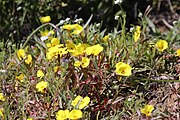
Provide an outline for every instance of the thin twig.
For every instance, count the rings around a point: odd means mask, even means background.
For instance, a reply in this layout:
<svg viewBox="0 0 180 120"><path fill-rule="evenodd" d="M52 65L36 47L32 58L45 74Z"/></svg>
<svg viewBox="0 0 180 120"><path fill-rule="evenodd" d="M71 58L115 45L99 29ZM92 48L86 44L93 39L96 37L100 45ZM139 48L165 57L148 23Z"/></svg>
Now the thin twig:
<svg viewBox="0 0 180 120"><path fill-rule="evenodd" d="M32 36L42 28L49 25L53 27L55 30L56 28L56 30L59 34L61 38L62 42L64 45L65 47L65 42L62 34L59 28L55 25L51 23L47 23L43 24L33 31L27 38L22 48L24 48L29 41Z"/></svg>
<svg viewBox="0 0 180 120"><path fill-rule="evenodd" d="M170 0L167 0L170 8L171 12L174 13L174 9L173 8Z"/></svg>
<svg viewBox="0 0 180 120"><path fill-rule="evenodd" d="M162 21L169 29L173 29L175 27L171 26L163 17Z"/></svg>
<svg viewBox="0 0 180 120"><path fill-rule="evenodd" d="M159 0L158 3L157 8L158 13L159 12L161 4L161 0Z"/></svg>
<svg viewBox="0 0 180 120"><path fill-rule="evenodd" d="M152 9L153 8L149 5L146 9L144 13L145 16L149 16L148 15Z"/></svg>
<svg viewBox="0 0 180 120"><path fill-rule="evenodd" d="M138 78L133 79L136 81L145 81L158 82L180 82L180 80L158 80L152 79Z"/></svg>
<svg viewBox="0 0 180 120"><path fill-rule="evenodd" d="M83 25L83 29L85 29L92 19L93 15L92 13L90 17L84 26Z"/></svg>

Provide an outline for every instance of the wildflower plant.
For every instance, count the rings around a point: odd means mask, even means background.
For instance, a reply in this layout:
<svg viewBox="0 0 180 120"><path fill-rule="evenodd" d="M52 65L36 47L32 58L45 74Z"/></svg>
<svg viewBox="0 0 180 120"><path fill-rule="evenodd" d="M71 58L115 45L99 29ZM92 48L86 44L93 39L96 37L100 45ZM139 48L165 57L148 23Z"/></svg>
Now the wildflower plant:
<svg viewBox="0 0 180 120"><path fill-rule="evenodd" d="M166 49L168 48L168 43L164 40L158 40L156 44L154 45L157 47L158 51L162 52Z"/></svg>
<svg viewBox="0 0 180 120"><path fill-rule="evenodd" d="M6 82L6 86L2 85L1 105L5 110L0 111L0 116L10 119L39 119L55 119L59 120L74 119L106 119L124 118L128 116L138 115L137 111L139 110L147 116L151 116L154 107L148 106L142 109L142 104L150 100L149 95L137 93L140 91L145 92L149 90L153 85L148 86L148 83L157 80L152 80L154 76L167 72L175 74L179 74L177 70L168 63L170 58L177 61L179 55L179 51L174 51L169 47L173 44L167 39L158 41L160 37L154 38L146 34L146 25L145 18L140 18L145 21L141 21L140 25L134 27L134 31L127 31L125 27L126 21L126 14L122 11L119 16L118 20L121 31L116 28L109 34L106 30L102 31L100 29L101 24L90 24L89 22L92 18L89 19L86 24L81 24L75 23L69 19L60 24L54 24L50 22L52 18L46 17L40 19L42 25L32 32L20 49L16 51L14 55L9 60L4 69L7 68L8 76L4 75L2 82ZM172 52L173 57L168 57L168 52ZM166 67L173 68L165 72ZM128 110L129 106L131 106L132 110Z"/></svg>
<svg viewBox="0 0 180 120"><path fill-rule="evenodd" d="M153 105L145 105L144 108L141 109L141 113L145 114L147 116L151 116L151 114L154 109Z"/></svg>
<svg viewBox="0 0 180 120"><path fill-rule="evenodd" d="M40 20L41 23L46 23L51 21L51 17L49 16L43 16L45 17L41 17Z"/></svg>

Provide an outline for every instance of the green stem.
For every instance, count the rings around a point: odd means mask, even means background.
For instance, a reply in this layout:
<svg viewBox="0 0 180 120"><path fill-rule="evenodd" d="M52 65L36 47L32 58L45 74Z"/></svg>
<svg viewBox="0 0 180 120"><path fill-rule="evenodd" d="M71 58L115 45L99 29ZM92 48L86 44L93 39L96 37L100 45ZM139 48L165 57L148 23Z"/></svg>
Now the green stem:
<svg viewBox="0 0 180 120"><path fill-rule="evenodd" d="M144 79L140 78L136 78L138 79L135 79L135 81L146 81L159 82L180 82L180 80L160 80L148 79L142 78Z"/></svg>
<svg viewBox="0 0 180 120"><path fill-rule="evenodd" d="M42 28L49 25L56 29L60 36L61 36L62 42L65 46L65 41L64 40L61 32L59 28L55 25L51 23L46 23L44 24L43 24L33 31L27 38L27 39L24 44L22 48L24 48L29 41L32 36Z"/></svg>
<svg viewBox="0 0 180 120"><path fill-rule="evenodd" d="M24 48L29 41L32 36L38 31L42 28L48 25L48 23L44 23L46 24L43 24L40 26L29 35L26 40L22 48Z"/></svg>

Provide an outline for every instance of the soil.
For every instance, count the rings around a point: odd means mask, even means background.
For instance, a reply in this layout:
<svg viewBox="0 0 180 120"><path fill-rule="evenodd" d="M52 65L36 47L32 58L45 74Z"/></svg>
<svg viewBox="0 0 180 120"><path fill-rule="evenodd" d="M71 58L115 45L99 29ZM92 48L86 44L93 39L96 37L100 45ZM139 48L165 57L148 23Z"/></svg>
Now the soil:
<svg viewBox="0 0 180 120"><path fill-rule="evenodd" d="M176 21L180 20L180 1L178 0L159 0L156 5L154 5L152 10L149 15L149 17L156 26L157 27L158 27L161 32L164 32L170 29L172 29L173 25L173 22Z"/></svg>

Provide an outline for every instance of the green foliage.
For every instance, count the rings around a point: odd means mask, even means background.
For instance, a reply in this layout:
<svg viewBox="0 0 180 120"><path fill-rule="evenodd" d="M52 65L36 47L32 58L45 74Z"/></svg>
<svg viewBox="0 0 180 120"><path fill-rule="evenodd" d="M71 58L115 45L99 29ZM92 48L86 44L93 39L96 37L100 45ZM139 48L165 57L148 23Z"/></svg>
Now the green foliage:
<svg viewBox="0 0 180 120"><path fill-rule="evenodd" d="M152 82L180 82L176 80L179 73L176 66L174 66L179 58L176 54L176 50L172 46L178 42L179 22L175 23L174 28L165 34L153 30L154 25L147 26L148 24L152 24L145 15L140 18L141 28L139 40L135 42L134 37L136 31L135 26L133 26L134 30L127 32L125 27L126 21L126 14L122 11L118 20L122 30L117 30L118 26L114 30L113 32L107 34L105 30L103 31L100 30L100 24L82 24L82 27L74 23L73 20L66 21L62 24L57 24L57 26L52 23L44 23L31 33L26 42L21 44L22 48L25 52L25 56L17 50L11 57L10 55L1 68L2 77L1 78L1 90L6 99L1 105L4 109L4 113L5 119L26 119L29 117L36 119L40 118L45 119L55 119L58 110L72 110L76 108L72 106L72 102L78 95L91 97L89 105L82 109L83 114L82 119L113 119L126 118L139 119L144 117L140 112L141 108L146 104L150 104L151 98L153 95L148 91L153 91L154 85ZM128 63L133 69L132 74L127 76L119 75L116 72L118 62ZM161 39L168 41L168 48L163 51L159 51L155 43ZM44 89L39 91L37 85L42 81L49 83ZM168 114L158 108L160 110L152 112L152 117L164 114L167 116ZM87 51L86 47L90 47L99 44L101 47L88 49L94 49L90 55ZM36 75L38 70L42 70L44 74L41 78ZM88 58L90 61L87 66L83 67L86 62L81 61L84 58ZM28 55L32 56L32 62L29 63L25 60L29 59ZM92 53L98 51L103 46L103 50L96 55ZM75 47L65 48L68 47L69 42L73 43ZM42 32L46 30L51 31L44 36ZM75 65L76 60L80 62L81 66ZM164 79L163 73L168 74L168 78ZM79 30L82 32L73 34L75 30ZM41 37L46 37L45 41ZM23 78L19 77L23 73ZM153 32L154 36L149 33ZM108 36L105 41L106 34ZM69 24L72 26L67 27Z"/></svg>
<svg viewBox="0 0 180 120"><path fill-rule="evenodd" d="M52 0L30 0L32 1L26 0L1 0L0 5L1 9L0 14L1 19L0 20L0 38L1 36L0 40L5 42L4 43L4 47L8 47L7 43L11 42L12 43L16 43L16 47L19 48L19 43L24 42L29 34L30 34L32 30L37 28L39 24L39 18L43 16L50 15L53 21L52 22L56 24L61 20L63 20L69 17L72 19L81 18L85 21L87 21L89 17L93 14L93 17L92 22L99 23L103 22L102 23L102 29L108 29L110 32L117 23L118 22L114 20L114 16L120 9L119 5L114 5L114 4L112 0L91 0L93 1L85 0L65 0L67 1L59 0L54 1ZM130 6L129 1L125 0L122 6L124 7L128 14L128 21L130 20L135 20L130 15L135 13L128 12L133 8L133 6L135 3ZM134 10L137 12L138 7ZM129 24L133 23L132 22L132 21L127 23ZM141 3L142 4L145 2Z"/></svg>
<svg viewBox="0 0 180 120"><path fill-rule="evenodd" d="M0 67L0 93L2 93L0 99L0 107L5 119L25 119L29 118L38 119L56 119L56 113L60 110L72 110L77 109L82 99L79 100L77 105L73 107L72 103L79 94L83 97L88 96L91 102L81 110L83 113L82 119L112 119L116 120L121 119L137 119L164 118L168 116L172 116L172 112L168 108L169 103L166 103L166 99L170 97L167 101L172 100L172 107L176 105L178 101L179 88L178 85L172 86L173 90L169 90L168 85L170 86L172 82L176 83L179 82L180 69L178 65L179 56L177 56L176 50L179 49L179 37L180 20L173 24L173 28L165 33L161 33L146 15L139 16L139 32L136 25L132 25L133 30L127 31L126 25L127 21L127 13L122 10L118 14L117 26L113 31L101 30L102 24L96 23L91 24L88 22L85 24L80 21L81 26L74 23L74 19L66 20L62 23L57 22L62 18L61 13L57 13L56 19L52 17L52 22L44 23L35 29L31 25L29 30L32 29L31 33L24 42L19 43L20 49L17 49L12 43L7 42L8 50L10 54L7 56L6 49L2 49L0 53L0 60L3 62ZM44 8L54 1L41 1L39 4L43 6L39 7L31 7L36 6L33 1L10 1L14 4L19 6L18 10L25 14L16 18L13 18L14 24L20 24L22 28L27 25L26 21L34 18L27 15L31 13L27 9L43 10L39 13L34 12L35 17L33 22L40 24L39 19L41 15L45 16L46 12L53 12L52 7ZM144 116L140 110L147 104L152 104L155 108L151 116ZM78 4L89 5L91 1L82 0L78 0ZM157 46L157 42L161 39L167 42L169 46L162 44ZM69 7L69 1L59 3L64 8ZM42 84L42 88L36 86L42 81L49 84L47 86ZM100 4L109 0L101 2L97 1L97 9L103 8ZM136 33L141 33L136 42L134 40ZM43 72L40 77L37 75L38 69ZM128 73L130 69L130 74L123 76L124 71ZM3 5L7 5L8 1L2 1ZM118 75L116 71L117 68L122 75ZM90 9L92 13L97 10ZM164 46L168 47L160 51ZM127 65L131 68L127 71ZM4 46L1 41L0 47ZM21 7L25 5L28 9ZM120 63L118 68L116 63ZM29 19L22 18L27 16ZM90 17L89 21L94 18ZM47 34L43 33L47 30ZM15 52L11 52L12 48ZM86 58L85 62L82 58ZM76 63L79 62L79 67ZM179 110L176 108L175 112ZM46 15L52 15L49 13ZM4 29L8 26L4 26Z"/></svg>
<svg viewBox="0 0 180 120"><path fill-rule="evenodd" d="M73 17L77 14L78 10L78 9L82 8L80 6L84 7L88 8L87 7L90 3L87 1L78 1L80 0L72 1L66 1L64 2L60 0L56 1L50 0L46 1L42 0L30 0L32 1L26 0L13 0L5 1L7 0L2 0L1 2L0 0L1 13L0 30L1 36L1 40L5 41L5 47L7 43L7 41L9 41L13 43L24 42L27 36L30 32L31 31L37 27L39 23L39 18L46 15L51 15L51 18L53 18L53 22L58 23L60 19L64 19L67 17ZM93 12L92 11L91 12L90 7L86 10L87 15L86 16L86 18L90 16ZM95 5L94 9L98 9L96 7ZM83 16L86 14L81 14Z"/></svg>

